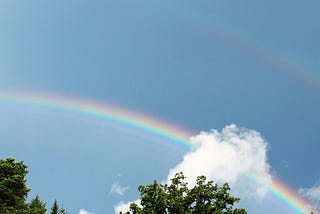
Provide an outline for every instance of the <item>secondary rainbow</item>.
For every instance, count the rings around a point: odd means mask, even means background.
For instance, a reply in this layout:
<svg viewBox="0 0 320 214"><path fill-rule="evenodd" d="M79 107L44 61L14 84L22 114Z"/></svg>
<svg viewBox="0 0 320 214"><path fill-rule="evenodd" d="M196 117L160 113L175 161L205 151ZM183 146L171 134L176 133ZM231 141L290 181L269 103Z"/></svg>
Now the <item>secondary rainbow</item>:
<svg viewBox="0 0 320 214"><path fill-rule="evenodd" d="M176 21L179 24L183 24L194 29L195 32L200 32L204 35L217 39L222 42L235 48L245 51L269 64L275 68L276 72L286 73L289 77L293 77L298 80L304 83L309 87L315 88L318 94L320 87L320 78L318 68L310 65L312 64L305 59L302 61L302 57L298 58L292 56L290 52L284 49L280 49L277 46L269 44L265 41L260 41L252 35L241 31L241 29L226 23L217 20L203 14L199 14L195 13L191 16L187 16L185 12L181 11L175 11Z"/></svg>
<svg viewBox="0 0 320 214"><path fill-rule="evenodd" d="M0 106L18 106L46 109L52 111L66 112L68 114L79 115L93 119L97 119L105 121L114 126L142 136L152 138L161 143L176 147L176 146L185 151L189 151L195 148L189 143L189 139L194 133L170 124L166 122L141 113L127 110L114 105L109 105L86 99L87 100L66 97L49 94L23 93L7 93L5 94L0 94ZM288 208L293 213L306 214L310 214L310 207L307 201L300 197L295 191L291 189L278 179L274 178L271 186L267 186L269 195ZM264 185L252 174L248 174L245 176L258 185Z"/></svg>

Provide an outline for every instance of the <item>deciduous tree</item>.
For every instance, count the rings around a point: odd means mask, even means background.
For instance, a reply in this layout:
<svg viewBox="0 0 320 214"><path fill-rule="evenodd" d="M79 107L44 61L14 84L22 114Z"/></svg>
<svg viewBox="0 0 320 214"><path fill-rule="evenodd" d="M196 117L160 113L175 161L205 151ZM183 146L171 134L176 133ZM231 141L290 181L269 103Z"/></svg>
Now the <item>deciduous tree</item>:
<svg viewBox="0 0 320 214"><path fill-rule="evenodd" d="M245 209L238 208L234 208L235 203L239 202L239 198L233 196L229 193L230 189L229 185L227 183L220 187L212 181L206 181L206 176L199 176L197 179L196 184L193 188L189 189L186 182L184 182L185 176L181 173L177 173L174 178L172 178L170 184L160 184L156 181L149 185L139 186L138 189L141 195L140 200L140 204L131 203L130 207L130 211L125 214L205 214L209 213L216 214L245 214L247 213Z"/></svg>

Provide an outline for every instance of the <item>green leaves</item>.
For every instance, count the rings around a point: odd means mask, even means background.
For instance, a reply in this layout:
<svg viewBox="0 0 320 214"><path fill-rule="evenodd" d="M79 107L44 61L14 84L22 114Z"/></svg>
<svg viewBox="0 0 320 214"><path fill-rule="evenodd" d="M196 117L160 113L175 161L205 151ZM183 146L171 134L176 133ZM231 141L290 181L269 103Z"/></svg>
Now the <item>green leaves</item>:
<svg viewBox="0 0 320 214"><path fill-rule="evenodd" d="M233 207L235 203L239 202L240 199L229 195L230 188L227 183L220 187L212 181L206 181L206 176L199 176L197 179L196 184L192 189L188 189L186 181L184 182L185 177L182 172L176 174L174 178L172 178L170 184L158 184L156 180L152 184L138 187L141 196L140 201L140 206L133 202L130 206L130 210L127 214L192 214L196 213L201 214L213 213L214 214L246 214L245 209L238 209Z"/></svg>
<svg viewBox="0 0 320 214"><path fill-rule="evenodd" d="M141 194L141 204L144 208L142 213L159 214L165 214L166 212L166 201L167 199L165 191L163 187L163 185L157 183L157 181L154 181L153 184L145 186L139 186L138 189Z"/></svg>

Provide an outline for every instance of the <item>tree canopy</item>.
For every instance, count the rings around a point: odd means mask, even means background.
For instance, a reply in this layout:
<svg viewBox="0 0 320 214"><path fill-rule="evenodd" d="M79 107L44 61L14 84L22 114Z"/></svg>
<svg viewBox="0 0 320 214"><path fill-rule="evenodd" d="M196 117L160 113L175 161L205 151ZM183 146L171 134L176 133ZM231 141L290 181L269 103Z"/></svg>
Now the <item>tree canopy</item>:
<svg viewBox="0 0 320 214"><path fill-rule="evenodd" d="M67 213L65 209L62 207L63 208L59 208L59 206L57 200L55 200L51 208L51 210L50 214L65 214Z"/></svg>
<svg viewBox="0 0 320 214"><path fill-rule="evenodd" d="M23 213L23 211L27 209L28 205L25 203L27 196L27 194L31 190L27 188L26 183L25 177L28 173L27 166L22 163L24 162L15 162L15 158L8 158L5 160L0 160L0 213Z"/></svg>
<svg viewBox="0 0 320 214"><path fill-rule="evenodd" d="M46 208L46 204L40 200L39 196L38 195L32 200L31 201L29 205L28 214L45 214L47 210Z"/></svg>
<svg viewBox="0 0 320 214"><path fill-rule="evenodd" d="M27 201L28 192L30 191L26 184L27 166L22 162L16 162L14 158L8 158L4 160L0 159L0 214L45 214L47 210L46 208L46 204L39 199L41 198L37 195L29 204ZM64 208L56 210L58 214L67 214ZM55 200L53 207L56 205L58 209L57 203Z"/></svg>
<svg viewBox="0 0 320 214"><path fill-rule="evenodd" d="M59 209L58 205L57 200L55 200L51 209L51 210L50 214L59 214Z"/></svg>
<svg viewBox="0 0 320 214"><path fill-rule="evenodd" d="M126 214L195 214L193 213L202 214L210 213L215 214L247 214L246 210L241 208L235 208L234 205L241 199L234 197L229 193L230 189L229 185L226 183L221 187L220 187L212 181L206 181L206 176L199 176L196 181L196 184L193 188L189 189L184 181L186 177L181 172L176 174L174 178L172 178L170 184L160 184L156 181L149 185L141 186L137 187L141 195L140 200L140 204L131 203L130 207L130 211L126 212Z"/></svg>

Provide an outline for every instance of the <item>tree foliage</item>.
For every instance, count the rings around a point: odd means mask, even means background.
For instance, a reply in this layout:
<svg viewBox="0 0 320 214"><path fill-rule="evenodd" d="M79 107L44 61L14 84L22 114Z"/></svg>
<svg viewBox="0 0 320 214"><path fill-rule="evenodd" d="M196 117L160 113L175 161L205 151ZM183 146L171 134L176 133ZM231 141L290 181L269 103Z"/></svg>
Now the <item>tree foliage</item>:
<svg viewBox="0 0 320 214"><path fill-rule="evenodd" d="M29 205L29 209L27 210L29 210L28 214L45 214L47 210L46 208L46 204L40 200L39 196L38 195L32 200L31 201Z"/></svg>
<svg viewBox="0 0 320 214"><path fill-rule="evenodd" d="M206 176L200 176L197 178L196 185L191 189L188 188L186 182L184 182L185 177L182 172L176 174L174 178L172 178L170 184L160 184L156 181L149 185L141 186L137 187L141 195L140 200L140 205L131 202L130 211L125 214L205 214L209 213L216 214L245 214L247 213L245 209L238 208L234 208L235 203L239 202L239 198L231 196L229 192L230 188L227 183L220 187L212 181L206 181Z"/></svg>
<svg viewBox="0 0 320 214"><path fill-rule="evenodd" d="M62 207L59 211L59 214L67 214L66 210Z"/></svg>
<svg viewBox="0 0 320 214"><path fill-rule="evenodd" d="M55 200L52 206L50 214L58 214L59 210L59 209L58 205L57 200Z"/></svg>
<svg viewBox="0 0 320 214"><path fill-rule="evenodd" d="M27 195L30 190L26 184L27 166L22 162L16 162L14 158L8 158L4 160L0 159L0 214L45 214L47 210L45 203L41 201L38 195L27 204ZM57 214L67 214L63 207L61 210L57 210Z"/></svg>
<svg viewBox="0 0 320 214"><path fill-rule="evenodd" d="M51 208L51 210L50 214L67 214L66 210L62 207L63 208L59 208L59 206L57 200L55 200Z"/></svg>
<svg viewBox="0 0 320 214"><path fill-rule="evenodd" d="M27 197L28 192L31 190L27 188L25 177L28 173L27 166L22 163L24 162L15 162L15 158L8 158L5 160L0 160L0 213L24 213L28 206L25 202Z"/></svg>

